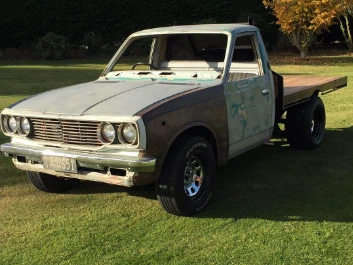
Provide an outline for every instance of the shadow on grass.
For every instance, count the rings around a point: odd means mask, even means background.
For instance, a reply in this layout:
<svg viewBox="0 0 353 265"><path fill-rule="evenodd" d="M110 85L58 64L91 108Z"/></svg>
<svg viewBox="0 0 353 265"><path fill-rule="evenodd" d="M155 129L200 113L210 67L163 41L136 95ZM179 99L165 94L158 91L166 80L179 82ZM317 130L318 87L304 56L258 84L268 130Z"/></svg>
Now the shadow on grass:
<svg viewBox="0 0 353 265"><path fill-rule="evenodd" d="M208 209L201 213L198 217L231 218L235 220L247 218L256 218L280 221L322 221L353 222L353 145L350 139L353 134L353 128L337 130L326 130L325 140L320 148L310 151L295 150L289 147L284 139L275 139L275 147L263 146L229 161L227 165L219 169L219 177L216 184L213 202Z"/></svg>
<svg viewBox="0 0 353 265"><path fill-rule="evenodd" d="M157 200L154 189L154 184L144 186L126 187L107 184L103 183L88 181L82 181L78 187L74 189L70 190L64 193L71 194L89 194L112 193L119 193L123 192L128 194L131 196L143 197L144 198Z"/></svg>
<svg viewBox="0 0 353 265"><path fill-rule="evenodd" d="M263 146L251 151L231 160L223 167L219 168L212 201L208 208L192 218L232 218L236 220L248 218L255 218L280 221L318 221L353 222L353 144L350 140L353 133L353 128L348 129L326 130L325 140L319 149L308 151L291 149L284 138L273 138L275 146ZM152 185L145 187L127 188L91 182L85 182L78 188L69 192L78 194L126 192L130 195L152 199L156 198Z"/></svg>
<svg viewBox="0 0 353 265"><path fill-rule="evenodd" d="M209 206L203 211L191 218L232 218L236 220L251 218L280 221L316 221L353 222L353 144L351 140L353 133L353 127L346 129L326 130L324 143L317 149L309 151L296 150L289 147L284 138L273 138L274 146L262 146L229 161L225 166L218 169L218 177L214 186L213 198ZM67 192L69 194L126 193L130 195L155 200L156 198L153 185L129 188L93 182L82 182L80 186ZM29 182L25 174L12 183L15 184Z"/></svg>

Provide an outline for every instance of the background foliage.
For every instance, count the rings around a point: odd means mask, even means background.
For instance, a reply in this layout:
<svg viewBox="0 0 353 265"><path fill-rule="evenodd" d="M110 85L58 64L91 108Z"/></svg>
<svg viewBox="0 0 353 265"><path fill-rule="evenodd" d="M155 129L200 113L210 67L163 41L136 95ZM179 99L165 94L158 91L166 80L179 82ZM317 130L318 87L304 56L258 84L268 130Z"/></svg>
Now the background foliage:
<svg viewBox="0 0 353 265"><path fill-rule="evenodd" d="M45 0L14 0L12 1L4 1L0 6L0 58L9 59L31 59L36 54L38 59L44 57L34 50L40 39L50 32L62 37L67 41L63 58L84 58L103 53L106 57L110 57L125 38L130 34L138 30L155 27L202 23L224 23L245 22L249 16L253 17L261 31L267 48L280 48L287 45L279 33L278 26L271 10L266 10L261 0L210 0L206 1L194 0L151 1L135 0L131 1L123 0L78 0L74 1L66 0L49 1ZM329 32L319 37L319 42L323 39L329 43L342 38L339 26L335 25ZM292 49L291 44L286 50Z"/></svg>
<svg viewBox="0 0 353 265"><path fill-rule="evenodd" d="M68 45L67 46L67 41L65 37L58 35L53 34L55 33L49 32L43 37L39 38L38 42L35 48L36 48L38 55L43 59L64 59L65 57L65 51Z"/></svg>
<svg viewBox="0 0 353 265"><path fill-rule="evenodd" d="M193 24L199 21L209 19L222 23L245 22L249 15L254 17L259 27L266 32L266 42L270 43L277 34L277 26L273 24L274 18L264 7L261 0L249 0L223 1L211 0L207 1L193 0L150 1L138 0L131 1L123 0L78 0L74 1L66 0L49 1L45 0L17 0L4 2L1 7L2 11L0 15L0 49L30 44L50 32L67 37L70 43L79 44L86 34L92 32L101 37L104 41L110 43L119 42L135 31L155 27L186 24Z"/></svg>
<svg viewBox="0 0 353 265"><path fill-rule="evenodd" d="M325 29L327 30L334 22L340 20L343 35L350 50L353 48L351 34L350 25L348 16L353 5L353 0L308 1L304 0L291 1L285 0L263 0L263 4L268 8L271 8L277 19L277 23L280 27L282 32L289 37L291 42L301 53L301 57L305 58L307 52L311 46L317 42L316 37ZM345 15L345 21L339 19ZM345 31L344 24L346 24L346 29Z"/></svg>

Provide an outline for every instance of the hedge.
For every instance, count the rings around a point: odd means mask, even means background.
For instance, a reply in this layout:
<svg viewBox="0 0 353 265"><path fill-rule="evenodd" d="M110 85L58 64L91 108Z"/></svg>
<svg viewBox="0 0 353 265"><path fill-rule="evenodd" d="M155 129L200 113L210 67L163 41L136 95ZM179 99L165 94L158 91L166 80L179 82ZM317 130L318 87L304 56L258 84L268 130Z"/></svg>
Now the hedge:
<svg viewBox="0 0 353 265"><path fill-rule="evenodd" d="M192 24L205 19L212 19L220 23L245 22L249 15L253 17L262 31L266 43L270 46L277 35L277 26L273 23L276 19L264 7L261 0L228 0L224 1L216 0L173 0L167 1L121 0L27 0L17 0L13 1L4 1L0 7L0 49L12 47L19 47L25 45L35 45L38 39L50 32L67 37L69 43L79 44L80 40L89 32L97 34L106 42L119 42L133 32L142 29L172 25Z"/></svg>

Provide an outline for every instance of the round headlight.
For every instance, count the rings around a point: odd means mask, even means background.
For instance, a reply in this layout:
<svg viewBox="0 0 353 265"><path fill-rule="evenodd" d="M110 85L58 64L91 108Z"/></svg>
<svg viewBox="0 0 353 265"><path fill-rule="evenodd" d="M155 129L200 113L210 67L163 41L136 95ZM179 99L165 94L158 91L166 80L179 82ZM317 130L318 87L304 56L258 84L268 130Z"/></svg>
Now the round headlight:
<svg viewBox="0 0 353 265"><path fill-rule="evenodd" d="M21 135L25 135L26 136L30 134L31 127L30 123L28 119L24 117L20 117L22 118L19 118L19 132Z"/></svg>
<svg viewBox="0 0 353 265"><path fill-rule="evenodd" d="M5 122L5 129L6 129L8 133L16 133L17 129L17 121L15 117L11 116L7 117L7 118Z"/></svg>
<svg viewBox="0 0 353 265"><path fill-rule="evenodd" d="M135 143L135 142L137 138L137 132L135 128L132 124L129 123L122 126L120 131L121 133L121 139L123 143L131 144Z"/></svg>
<svg viewBox="0 0 353 265"><path fill-rule="evenodd" d="M98 132L99 140L103 143L111 143L115 140L116 134L114 127L110 123L104 122L99 126Z"/></svg>

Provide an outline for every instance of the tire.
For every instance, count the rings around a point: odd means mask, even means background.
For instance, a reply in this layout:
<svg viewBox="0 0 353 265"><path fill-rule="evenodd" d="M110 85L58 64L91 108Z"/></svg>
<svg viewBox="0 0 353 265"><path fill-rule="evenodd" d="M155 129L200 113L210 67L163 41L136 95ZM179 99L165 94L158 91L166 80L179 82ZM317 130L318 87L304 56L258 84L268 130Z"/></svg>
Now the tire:
<svg viewBox="0 0 353 265"><path fill-rule="evenodd" d="M324 135L326 119L325 108L321 98L314 96L310 101L306 103L301 106L298 106L288 110L287 114L285 130L286 136L289 143L291 147L299 149L309 150L317 148L321 143L323 139Z"/></svg>
<svg viewBox="0 0 353 265"><path fill-rule="evenodd" d="M55 193L59 193L70 189L77 186L80 182L81 181L77 179L61 178L51 175L43 173L28 171L27 170L27 174L30 180L35 187L40 190L46 192Z"/></svg>
<svg viewBox="0 0 353 265"><path fill-rule="evenodd" d="M181 137L172 147L164 163L160 177L156 183L156 192L158 200L161 205L168 213L181 216L188 216L197 213L206 207L210 201L211 195L212 182L216 174L216 162L212 147L204 138L196 136Z"/></svg>

